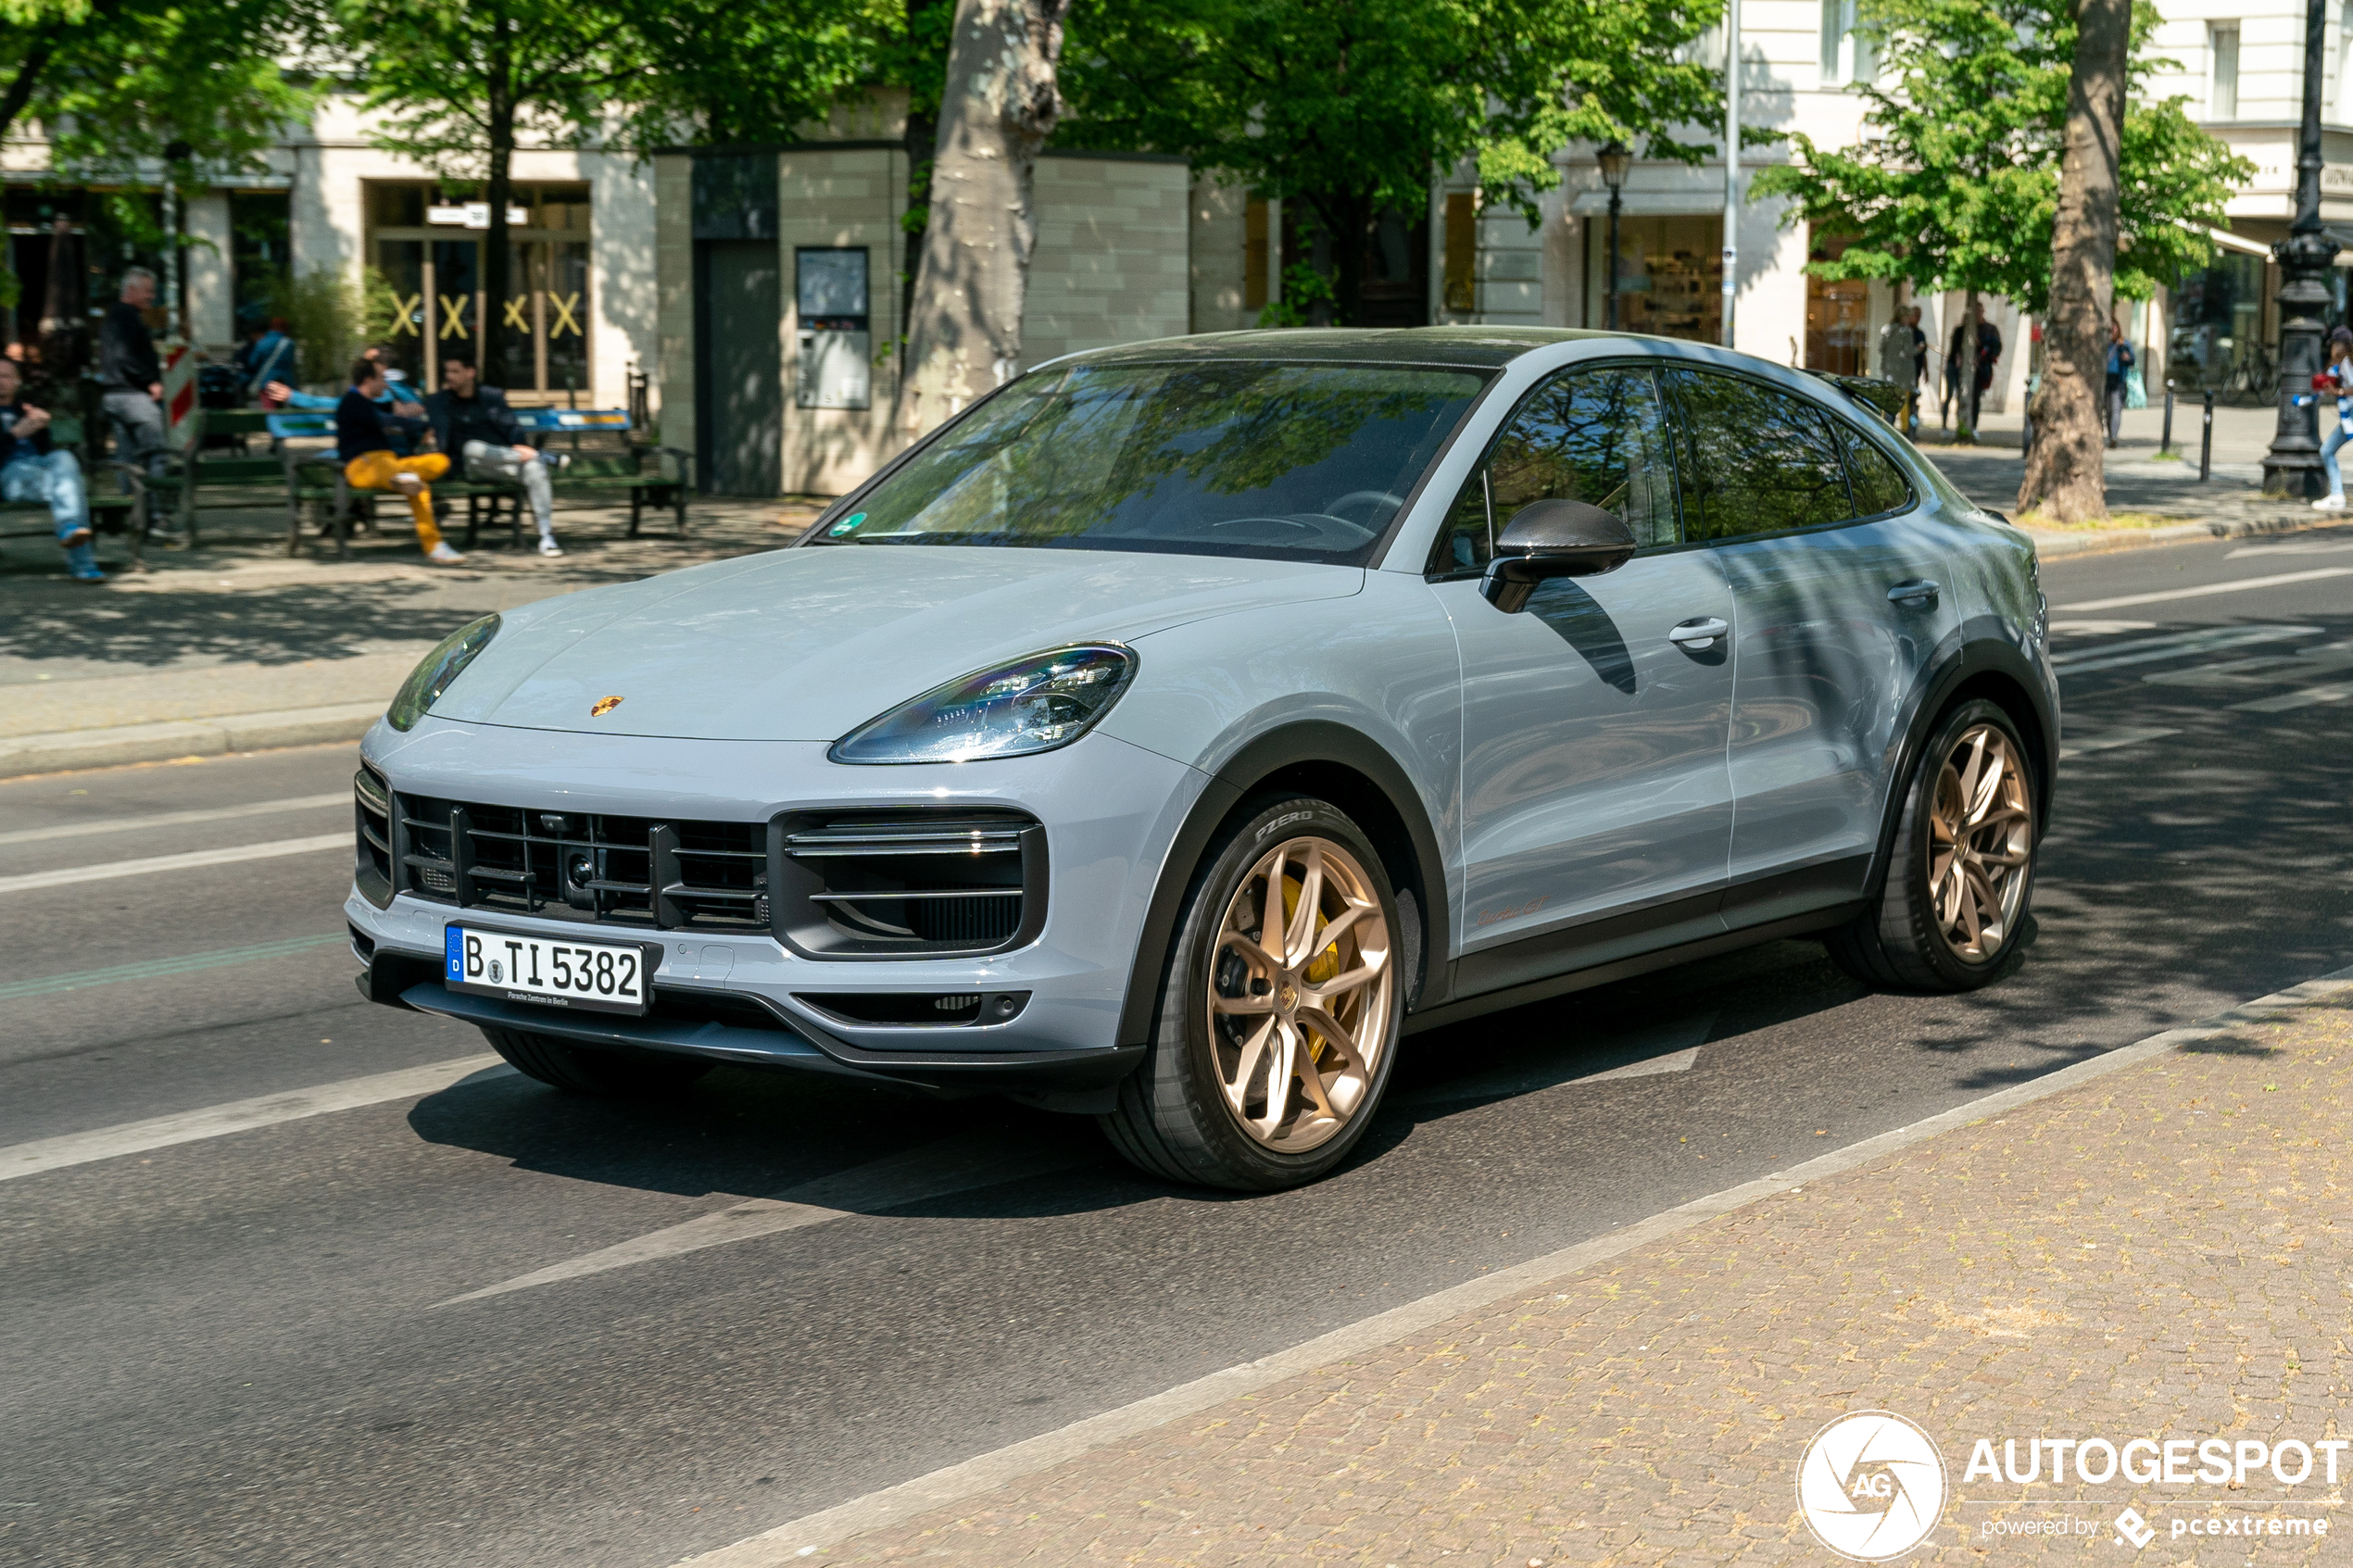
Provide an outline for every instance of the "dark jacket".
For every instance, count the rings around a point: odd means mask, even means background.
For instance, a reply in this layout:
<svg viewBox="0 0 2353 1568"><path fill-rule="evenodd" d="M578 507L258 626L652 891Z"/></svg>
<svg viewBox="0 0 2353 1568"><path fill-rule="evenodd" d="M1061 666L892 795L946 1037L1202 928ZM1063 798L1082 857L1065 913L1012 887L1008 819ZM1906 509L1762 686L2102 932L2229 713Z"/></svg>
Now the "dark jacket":
<svg viewBox="0 0 2353 1568"><path fill-rule="evenodd" d="M335 409L338 458L346 463L370 452L393 450L384 419L375 404L353 387L346 392Z"/></svg>
<svg viewBox="0 0 2353 1568"><path fill-rule="evenodd" d="M0 468L4 468L10 462L28 454L38 457L46 456L53 448L51 427L45 425L26 437L19 438L14 433L14 423L23 411L23 404L19 401L13 404L0 404Z"/></svg>
<svg viewBox="0 0 2353 1568"><path fill-rule="evenodd" d="M100 367L102 383L109 390L130 390L143 392L160 381L160 366L144 315L138 308L120 299L108 307L102 324Z"/></svg>
<svg viewBox="0 0 2353 1568"><path fill-rule="evenodd" d="M480 440L503 448L525 444L503 389L478 385L473 397L460 398L447 387L426 399L426 417L433 429L439 450L455 461L462 458L466 443Z"/></svg>

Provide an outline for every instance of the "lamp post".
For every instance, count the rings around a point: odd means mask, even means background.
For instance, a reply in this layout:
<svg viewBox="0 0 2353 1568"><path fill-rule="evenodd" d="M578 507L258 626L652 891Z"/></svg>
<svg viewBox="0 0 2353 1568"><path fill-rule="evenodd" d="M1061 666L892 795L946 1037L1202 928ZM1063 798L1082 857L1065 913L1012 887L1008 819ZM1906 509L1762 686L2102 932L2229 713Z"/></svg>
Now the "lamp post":
<svg viewBox="0 0 2353 1568"><path fill-rule="evenodd" d="M2277 431L2263 463L2263 491L2268 495L2302 498L2321 495L2323 483L2312 379L2322 368L2325 313L2333 299L2327 279L2339 245L2323 232L2319 210L2322 165L2321 96L2324 68L2325 0L2308 0L2307 28L2296 215L2289 238L2272 248L2284 278L2278 297L2281 315Z"/></svg>
<svg viewBox="0 0 2353 1568"><path fill-rule="evenodd" d="M1613 332L1618 328L1619 226L1622 189L1631 160L1628 147L1614 139L1600 149L1596 157L1602 177L1610 194L1607 213L1607 264L1605 303L1605 327Z"/></svg>

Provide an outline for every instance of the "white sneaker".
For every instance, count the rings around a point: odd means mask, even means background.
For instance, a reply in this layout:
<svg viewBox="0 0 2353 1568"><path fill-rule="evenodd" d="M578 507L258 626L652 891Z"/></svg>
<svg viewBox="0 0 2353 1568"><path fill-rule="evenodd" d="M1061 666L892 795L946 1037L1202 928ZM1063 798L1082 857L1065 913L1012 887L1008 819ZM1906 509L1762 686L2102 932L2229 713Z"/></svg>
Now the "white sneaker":
<svg viewBox="0 0 2353 1568"><path fill-rule="evenodd" d="M466 557L453 548L446 542L437 543L425 558L434 564L452 565L463 562Z"/></svg>
<svg viewBox="0 0 2353 1568"><path fill-rule="evenodd" d="M564 552L552 534L542 534L538 546L538 553L544 557L551 558L561 557Z"/></svg>
<svg viewBox="0 0 2353 1568"><path fill-rule="evenodd" d="M2322 497L2309 503L2314 509L2328 511L2343 511L2347 508L2345 496L2340 494Z"/></svg>

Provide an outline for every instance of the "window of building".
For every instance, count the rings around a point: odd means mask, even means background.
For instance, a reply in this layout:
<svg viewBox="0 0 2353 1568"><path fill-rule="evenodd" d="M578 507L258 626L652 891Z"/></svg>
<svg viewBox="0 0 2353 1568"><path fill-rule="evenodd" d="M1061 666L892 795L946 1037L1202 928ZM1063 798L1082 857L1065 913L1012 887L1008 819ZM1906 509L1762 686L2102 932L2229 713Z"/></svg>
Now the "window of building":
<svg viewBox="0 0 2353 1568"><path fill-rule="evenodd" d="M261 325L281 310L278 303L291 274L289 244L290 197L285 192L233 192L230 194L232 282L235 329L240 339L254 326Z"/></svg>
<svg viewBox="0 0 2353 1568"><path fill-rule="evenodd" d="M1475 198L1470 192L1447 193L1444 210L1443 304L1447 310L1468 313L1477 310L1475 278L1477 243Z"/></svg>
<svg viewBox="0 0 2353 1568"><path fill-rule="evenodd" d="M1816 276L1810 270L1806 274L1807 301L1805 365L1807 369L1851 375L1869 375L1868 319L1869 311L1869 283L1864 279L1833 282ZM1808 264L1833 261L1843 255L1851 239L1815 233L1809 246Z"/></svg>
<svg viewBox="0 0 2353 1568"><path fill-rule="evenodd" d="M1858 0L1821 0L1820 77L1825 86L1872 81L1876 75L1876 52L1869 36L1858 31Z"/></svg>
<svg viewBox="0 0 2353 1568"><path fill-rule="evenodd" d="M1270 284L1273 268L1268 202L1253 196L1245 205L1245 270L1243 302L1245 309L1255 312L1264 308L1274 296Z"/></svg>
<svg viewBox="0 0 2353 1568"><path fill-rule="evenodd" d="M1714 344L1721 339L1722 222L1720 215L1643 217L1620 215L1617 263L1618 324L1622 330ZM1599 329L1607 323L1607 218L1598 212L1585 218L1587 285L1583 326Z"/></svg>
<svg viewBox="0 0 2353 1568"><path fill-rule="evenodd" d="M484 293L481 252L488 216L476 193L409 182L370 182L367 192L371 314L403 366L429 388L437 387L439 355L451 346L483 353L483 321L495 307ZM585 183L518 183L510 194L509 295L495 306L505 328L503 358L484 368L484 378L527 402L549 402L587 393L593 383L588 324L590 301L590 198Z"/></svg>
<svg viewBox="0 0 2353 1568"><path fill-rule="evenodd" d="M2238 21L2208 23L2209 68L2208 119L2227 121L2238 119L2238 96L2240 31Z"/></svg>
<svg viewBox="0 0 2353 1568"><path fill-rule="evenodd" d="M2349 27L2341 32L2336 56L2337 69L2334 86L2334 122L2341 124L2353 124L2353 27Z"/></svg>

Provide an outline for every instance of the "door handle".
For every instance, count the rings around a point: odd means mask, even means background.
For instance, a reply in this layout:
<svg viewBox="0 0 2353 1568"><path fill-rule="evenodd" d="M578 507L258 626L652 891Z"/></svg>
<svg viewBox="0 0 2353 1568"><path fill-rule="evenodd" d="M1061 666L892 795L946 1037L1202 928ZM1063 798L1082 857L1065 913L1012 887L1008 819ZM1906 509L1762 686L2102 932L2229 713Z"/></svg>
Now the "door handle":
<svg viewBox="0 0 2353 1568"><path fill-rule="evenodd" d="M1689 620L1671 628L1667 634L1669 640L1689 652L1705 651L1730 629L1724 620L1710 617Z"/></svg>
<svg viewBox="0 0 2353 1568"><path fill-rule="evenodd" d="M1914 608L1922 608L1935 604L1941 592L1940 585L1931 580L1916 579L1897 583L1887 591L1888 601Z"/></svg>

